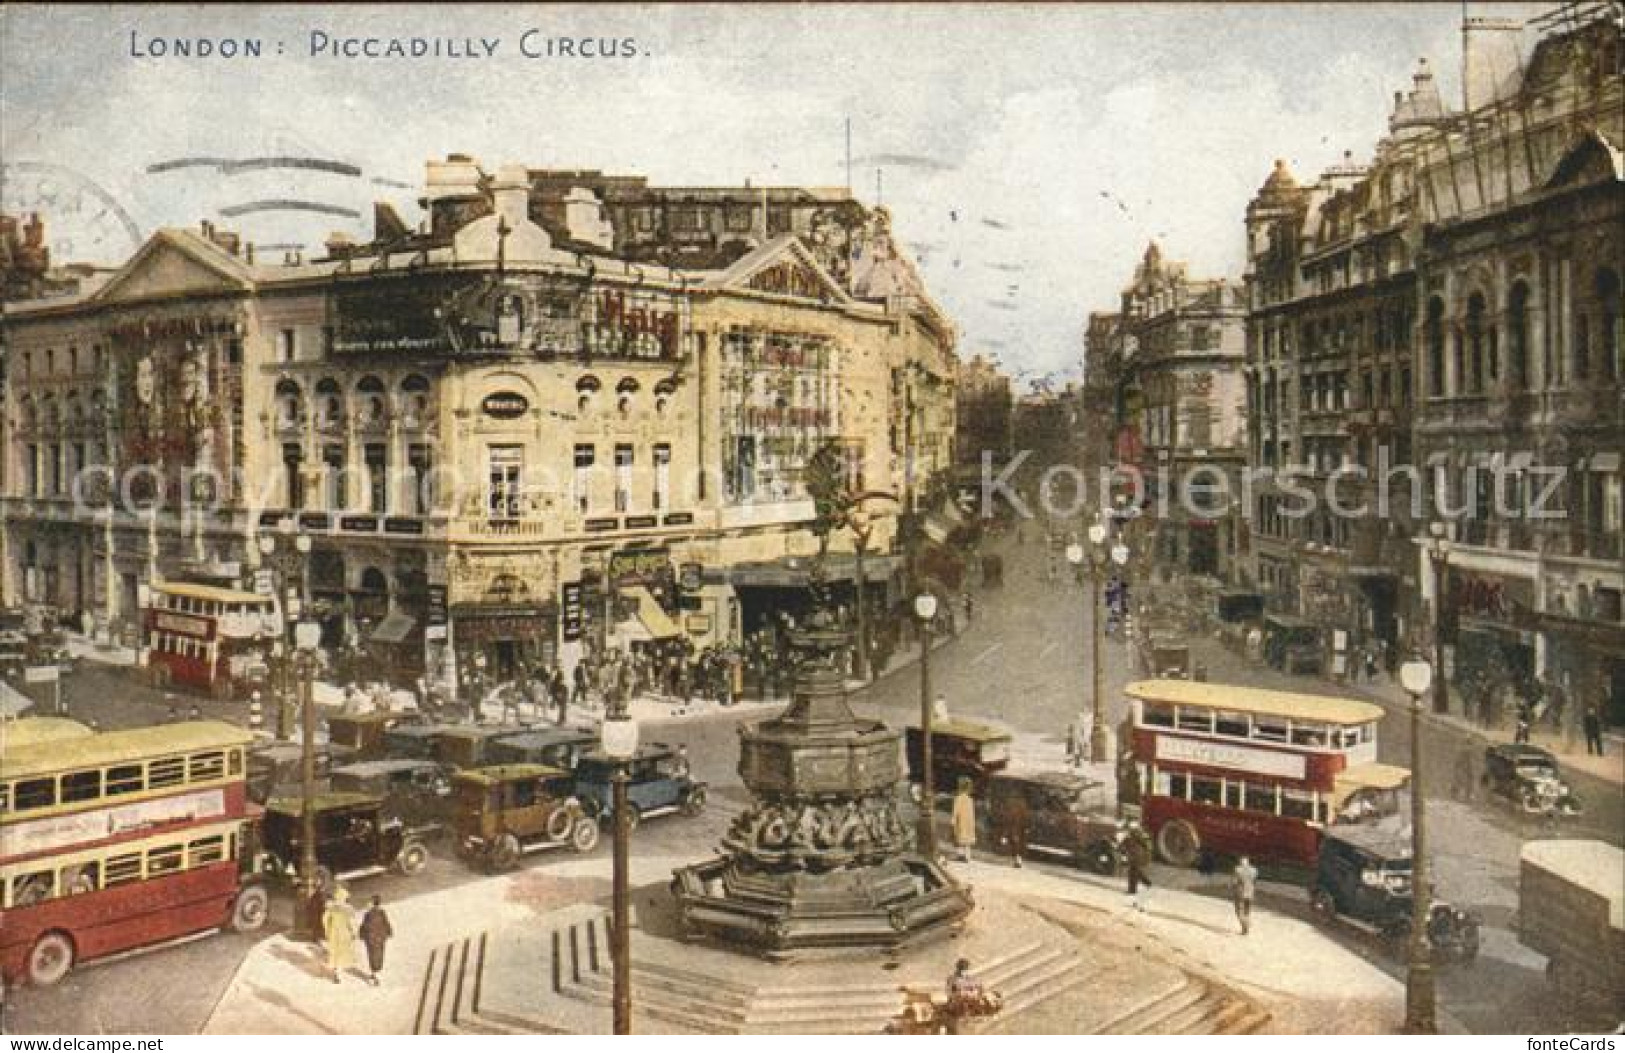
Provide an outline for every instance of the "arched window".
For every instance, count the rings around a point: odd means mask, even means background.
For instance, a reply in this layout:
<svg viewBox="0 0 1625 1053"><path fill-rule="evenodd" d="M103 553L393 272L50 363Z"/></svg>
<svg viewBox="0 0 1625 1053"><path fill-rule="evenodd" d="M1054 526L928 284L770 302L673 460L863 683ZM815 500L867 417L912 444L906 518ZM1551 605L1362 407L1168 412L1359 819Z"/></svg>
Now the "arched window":
<svg viewBox="0 0 1625 1053"><path fill-rule="evenodd" d="M325 428L336 428L342 425L344 418L344 403L342 393L337 381L331 378L323 378L316 386L316 400L318 415L318 426Z"/></svg>
<svg viewBox="0 0 1625 1053"><path fill-rule="evenodd" d="M363 426L374 427L383 425L387 417L387 406L384 383L377 377L370 375L364 377L357 383L356 388Z"/></svg>
<svg viewBox="0 0 1625 1053"><path fill-rule="evenodd" d="M1512 286L1509 296L1507 321L1508 333L1508 380L1513 391L1526 391L1529 386L1529 327L1528 310L1529 288L1525 282L1519 281Z"/></svg>
<svg viewBox="0 0 1625 1053"><path fill-rule="evenodd" d="M620 413L624 415L629 412L632 404L633 398L640 388L639 382L635 378L629 377L624 377L616 385L617 397L617 407Z"/></svg>
<svg viewBox="0 0 1625 1053"><path fill-rule="evenodd" d="M1433 396L1445 395L1445 335L1443 319L1444 307L1441 298L1435 297L1428 302L1425 325L1425 339L1428 356L1428 393Z"/></svg>
<svg viewBox="0 0 1625 1053"><path fill-rule="evenodd" d="M595 397L601 388L601 383L595 376L585 375L577 381L576 386L578 411L585 412L590 408Z"/></svg>
<svg viewBox="0 0 1625 1053"><path fill-rule="evenodd" d="M1621 280L1616 270L1604 267L1597 270L1594 286L1597 303L1599 360L1604 379L1616 383L1625 373L1625 326L1622 321Z"/></svg>
<svg viewBox="0 0 1625 1053"><path fill-rule="evenodd" d="M1485 384L1485 358L1487 347L1486 304L1482 293L1474 292L1469 299L1465 329L1465 338L1469 370L1465 387L1470 392L1476 394L1483 392Z"/></svg>
<svg viewBox="0 0 1625 1053"><path fill-rule="evenodd" d="M401 387L404 422L409 427L421 427L427 424L431 416L431 388L429 380L420 374L411 374L402 380Z"/></svg>
<svg viewBox="0 0 1625 1053"><path fill-rule="evenodd" d="M284 379L278 382L275 391L275 400L277 408L277 427L282 428L292 428L298 426L303 416L302 393L298 384L290 379Z"/></svg>

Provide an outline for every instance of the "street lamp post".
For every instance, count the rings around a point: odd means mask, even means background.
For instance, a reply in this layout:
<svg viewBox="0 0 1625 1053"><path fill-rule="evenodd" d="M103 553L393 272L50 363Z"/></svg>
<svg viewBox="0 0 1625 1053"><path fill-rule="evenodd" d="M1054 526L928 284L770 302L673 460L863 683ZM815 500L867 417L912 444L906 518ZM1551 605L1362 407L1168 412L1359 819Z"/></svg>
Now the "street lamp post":
<svg viewBox="0 0 1625 1053"><path fill-rule="evenodd" d="M301 856L298 871L298 887L294 933L295 938L313 941L318 938L320 920L310 908L319 886L316 847L316 820L314 803L316 791L316 756L315 745L316 723L313 686L316 650L320 640L320 625L312 620L300 621L295 631L301 714Z"/></svg>
<svg viewBox="0 0 1625 1053"><path fill-rule="evenodd" d="M284 519L279 533L261 534L258 540L259 551L273 571L282 623L280 672L281 688L277 719L277 737L284 742L291 737L291 725L296 687L293 666L293 638L294 618L305 606L303 566L313 546L310 536L304 532L295 530L293 519ZM299 571L301 584L297 596L299 612L295 611L295 591L289 581Z"/></svg>
<svg viewBox="0 0 1625 1053"><path fill-rule="evenodd" d="M1108 758L1109 734L1105 720L1102 660L1103 591L1101 587L1101 578L1106 556L1105 544L1107 533L1106 525L1098 521L1088 528L1089 550L1075 542L1067 546L1065 555L1074 569L1083 566L1087 558L1089 601L1089 616L1091 624L1092 707L1090 743L1090 758L1093 763L1104 763ZM1110 559L1119 566L1125 564L1129 555L1127 547L1120 542L1111 547Z"/></svg>
<svg viewBox="0 0 1625 1053"><path fill-rule="evenodd" d="M1400 670L1401 684L1411 697L1410 728L1412 823L1412 913L1406 985L1406 1014L1404 1030L1412 1034L1436 1034L1435 1002L1436 996L1432 958L1427 926L1431 903L1431 890L1425 833L1425 815L1422 770L1421 723L1423 700L1431 684L1436 684L1435 670L1426 660L1419 657L1403 664Z"/></svg>
<svg viewBox="0 0 1625 1053"><path fill-rule="evenodd" d="M601 727L601 745L605 753L615 764L612 787L613 860L612 875L612 948L613 1034L628 1036L631 1032L631 991L630 964L629 813L627 799L628 763L636 753L639 734L638 724L627 716L603 720Z"/></svg>
<svg viewBox="0 0 1625 1053"><path fill-rule="evenodd" d="M1449 561L1452 545L1443 522L1435 521L1429 525L1429 536L1425 544L1432 571L1434 590L1432 638L1433 664L1432 689L1432 705L1435 713L1444 714L1448 712L1448 687L1445 676L1444 651L1444 609Z"/></svg>
<svg viewBox="0 0 1625 1053"><path fill-rule="evenodd" d="M921 640L920 682L922 786L917 841L920 854L930 861L937 858L937 845L935 823L935 791L933 747L934 727L930 672L931 626L937 611L937 598L928 591L922 591L914 600L914 611L920 622Z"/></svg>

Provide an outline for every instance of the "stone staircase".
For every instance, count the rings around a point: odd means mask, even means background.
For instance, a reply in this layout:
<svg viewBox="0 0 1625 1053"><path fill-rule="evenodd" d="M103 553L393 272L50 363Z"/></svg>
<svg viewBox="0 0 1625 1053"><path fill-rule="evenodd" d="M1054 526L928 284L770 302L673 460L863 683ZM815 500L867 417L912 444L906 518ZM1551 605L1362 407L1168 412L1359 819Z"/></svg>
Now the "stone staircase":
<svg viewBox="0 0 1625 1053"><path fill-rule="evenodd" d="M1160 994L1123 1014L1099 1029L1097 1033L1124 1035L1237 1035L1263 1033L1272 1016L1248 999L1217 984L1186 973L1185 982L1174 990Z"/></svg>

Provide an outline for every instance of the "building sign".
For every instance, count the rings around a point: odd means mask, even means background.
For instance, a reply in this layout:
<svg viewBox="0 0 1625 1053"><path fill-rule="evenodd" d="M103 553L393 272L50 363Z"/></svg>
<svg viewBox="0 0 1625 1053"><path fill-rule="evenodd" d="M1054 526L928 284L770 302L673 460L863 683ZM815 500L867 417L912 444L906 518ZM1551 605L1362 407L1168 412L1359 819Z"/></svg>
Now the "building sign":
<svg viewBox="0 0 1625 1053"><path fill-rule="evenodd" d="M648 529L657 526L658 520L655 515L644 515L642 516L627 516L624 522L625 529L629 530Z"/></svg>
<svg viewBox="0 0 1625 1053"><path fill-rule="evenodd" d="M447 586L440 584L430 584L427 588L427 601L426 624L430 626L443 626L447 624Z"/></svg>
<svg viewBox="0 0 1625 1053"><path fill-rule="evenodd" d="M563 584L561 601L562 611L562 632L564 641L576 641L581 639L583 631L583 595L581 582L571 582Z"/></svg>
<svg viewBox="0 0 1625 1053"><path fill-rule="evenodd" d="M224 790L215 789L194 792L153 800L52 817L0 827L0 857L7 858L100 841L121 835L178 822L194 822L223 816L225 812Z"/></svg>
<svg viewBox="0 0 1625 1053"><path fill-rule="evenodd" d="M1449 573L1452 608L1457 615L1506 622L1512 621L1517 610L1533 610L1533 584L1530 580L1518 578L1502 578L1476 574L1452 568Z"/></svg>
<svg viewBox="0 0 1625 1053"><path fill-rule="evenodd" d="M1301 754L1273 751L1158 734L1156 738L1155 759L1197 765L1217 769L1239 771L1301 781L1307 777L1306 757Z"/></svg>
<svg viewBox="0 0 1625 1053"><path fill-rule="evenodd" d="M611 554L609 570L611 579L616 585L633 584L646 584L668 571L670 563L669 549L664 548L615 552Z"/></svg>
<svg viewBox="0 0 1625 1053"><path fill-rule="evenodd" d="M523 416L529 409L528 399L521 393L513 391L497 391L487 395L482 402L482 412L489 417L502 420L512 420Z"/></svg>
<svg viewBox="0 0 1625 1053"><path fill-rule="evenodd" d="M504 641L545 641L552 639L553 629L552 620L546 612L536 610L524 611L514 610L493 614L475 610L458 612L457 639L459 647Z"/></svg>

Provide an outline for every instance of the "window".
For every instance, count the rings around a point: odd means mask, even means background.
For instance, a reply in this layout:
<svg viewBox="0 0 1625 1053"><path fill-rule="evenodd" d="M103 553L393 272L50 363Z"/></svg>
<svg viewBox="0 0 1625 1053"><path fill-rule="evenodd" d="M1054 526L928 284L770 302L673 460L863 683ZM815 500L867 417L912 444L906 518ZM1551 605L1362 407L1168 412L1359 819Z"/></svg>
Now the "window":
<svg viewBox="0 0 1625 1053"><path fill-rule="evenodd" d="M17 811L51 807L57 803L56 782L53 776L19 781L15 784L13 794L13 804Z"/></svg>
<svg viewBox="0 0 1625 1053"><path fill-rule="evenodd" d="M1317 817L1313 793L1293 789L1283 788L1281 792L1280 807L1280 814L1285 817L1312 821Z"/></svg>
<svg viewBox="0 0 1625 1053"><path fill-rule="evenodd" d="M1218 735L1239 738L1247 738L1251 729L1247 714L1222 711L1216 713L1216 730Z"/></svg>
<svg viewBox="0 0 1625 1053"><path fill-rule="evenodd" d="M41 871L36 873L21 875L13 879L11 890L10 905L15 908L29 906L43 902L53 897L55 886L55 875L49 871Z"/></svg>
<svg viewBox="0 0 1625 1053"><path fill-rule="evenodd" d="M1254 719L1253 726L1253 737L1260 740L1285 743L1287 739L1287 725L1285 720L1277 717L1259 716Z"/></svg>
<svg viewBox="0 0 1625 1053"><path fill-rule="evenodd" d="M521 808L535 806L538 795L538 784L533 781L524 781L512 784L512 806Z"/></svg>
<svg viewBox="0 0 1625 1053"><path fill-rule="evenodd" d="M185 866L182 845L176 844L153 848L147 853L146 874L150 879L180 872Z"/></svg>
<svg viewBox="0 0 1625 1053"><path fill-rule="evenodd" d="M1442 396L1446 393L1445 335L1443 320L1443 301L1435 296L1428 302L1424 331L1428 358L1427 379L1428 393L1433 396Z"/></svg>
<svg viewBox="0 0 1625 1053"><path fill-rule="evenodd" d="M278 335L278 357L281 362L290 363L295 360L297 349L296 331L291 328L283 328Z"/></svg>
<svg viewBox="0 0 1625 1053"><path fill-rule="evenodd" d="M343 510L345 503L345 464L344 447L337 445L327 445L322 447L322 461L324 470L325 508L330 511Z"/></svg>
<svg viewBox="0 0 1625 1053"><path fill-rule="evenodd" d="M225 770L224 754L221 750L193 755L189 759L189 781L196 782L214 780L222 778Z"/></svg>
<svg viewBox="0 0 1625 1053"><path fill-rule="evenodd" d="M364 449L364 458L368 481L369 511L380 514L387 514L389 510L386 447L382 444L367 444Z"/></svg>
<svg viewBox="0 0 1625 1053"><path fill-rule="evenodd" d="M147 786L154 789L181 785L185 779L185 771L184 758L175 757L149 762Z"/></svg>
<svg viewBox="0 0 1625 1053"><path fill-rule="evenodd" d="M1177 772L1157 771L1154 783L1156 795L1177 799L1186 799L1188 795L1189 785L1188 777L1183 773Z"/></svg>
<svg viewBox="0 0 1625 1053"><path fill-rule="evenodd" d="M1193 802L1217 806L1222 804L1222 782L1216 779L1201 777L1192 777L1191 782L1191 793L1190 798Z"/></svg>
<svg viewBox="0 0 1625 1053"><path fill-rule="evenodd" d="M614 451L614 461L616 472L614 499L614 510L620 514L629 511L634 459L634 450L632 444L616 444Z"/></svg>
<svg viewBox="0 0 1625 1053"><path fill-rule="evenodd" d="M655 474L652 498L652 508L658 511L668 507L669 485L669 471L671 456L671 446L666 443L656 443L653 448L653 455Z"/></svg>
<svg viewBox="0 0 1625 1053"><path fill-rule="evenodd" d="M1163 727L1174 727L1174 707L1162 704L1143 703L1142 723L1148 726Z"/></svg>
<svg viewBox="0 0 1625 1053"><path fill-rule="evenodd" d="M574 499L578 509L582 514L590 511L591 476L595 461L595 447L590 444L577 444L574 448L574 476L573 483Z"/></svg>
<svg viewBox="0 0 1625 1053"><path fill-rule="evenodd" d="M191 869L222 861L225 857L224 835L217 835L212 837L191 841L187 847L186 868Z"/></svg>
<svg viewBox="0 0 1625 1053"><path fill-rule="evenodd" d="M61 799L63 803L95 800L101 796L101 772L97 770L70 772L63 776L61 784Z"/></svg>
<svg viewBox="0 0 1625 1053"><path fill-rule="evenodd" d="M141 764L115 766L106 771L105 792L106 796L116 796L140 791L144 785L144 776Z"/></svg>
<svg viewBox="0 0 1625 1053"><path fill-rule="evenodd" d="M1325 746L1327 742L1326 730L1324 726L1311 724L1293 724L1290 730L1290 740L1293 744L1311 746Z"/></svg>
<svg viewBox="0 0 1625 1053"><path fill-rule="evenodd" d="M1214 716L1213 711L1203 708L1193 707L1180 707L1178 713L1177 726L1179 730L1200 732L1211 734L1214 726Z"/></svg>
<svg viewBox="0 0 1625 1053"><path fill-rule="evenodd" d="M59 873L59 886L62 895L69 896L90 893L98 889L99 867L96 862L90 861L81 864L65 867Z"/></svg>
<svg viewBox="0 0 1625 1053"><path fill-rule="evenodd" d="M1245 810L1273 814L1277 811L1278 801L1278 787L1248 783L1245 787L1244 797L1242 806Z"/></svg>
<svg viewBox="0 0 1625 1053"><path fill-rule="evenodd" d="M1509 297L1508 316L1508 378L1514 391L1527 390L1529 383L1529 327L1528 308L1529 286L1521 281L1514 284Z"/></svg>
<svg viewBox="0 0 1625 1053"><path fill-rule="evenodd" d="M110 858L107 860L104 873L103 888L108 888L141 880L142 856L140 852L136 852Z"/></svg>
<svg viewBox="0 0 1625 1053"><path fill-rule="evenodd" d="M407 506L405 510L408 514L417 515L427 514L433 505L428 489L433 466L432 448L426 444L412 444L408 449L408 460L410 488L406 495Z"/></svg>
<svg viewBox="0 0 1625 1053"><path fill-rule="evenodd" d="M523 457L523 447L516 445L494 445L488 447L488 513L491 519L516 519L520 513L521 476Z"/></svg>

